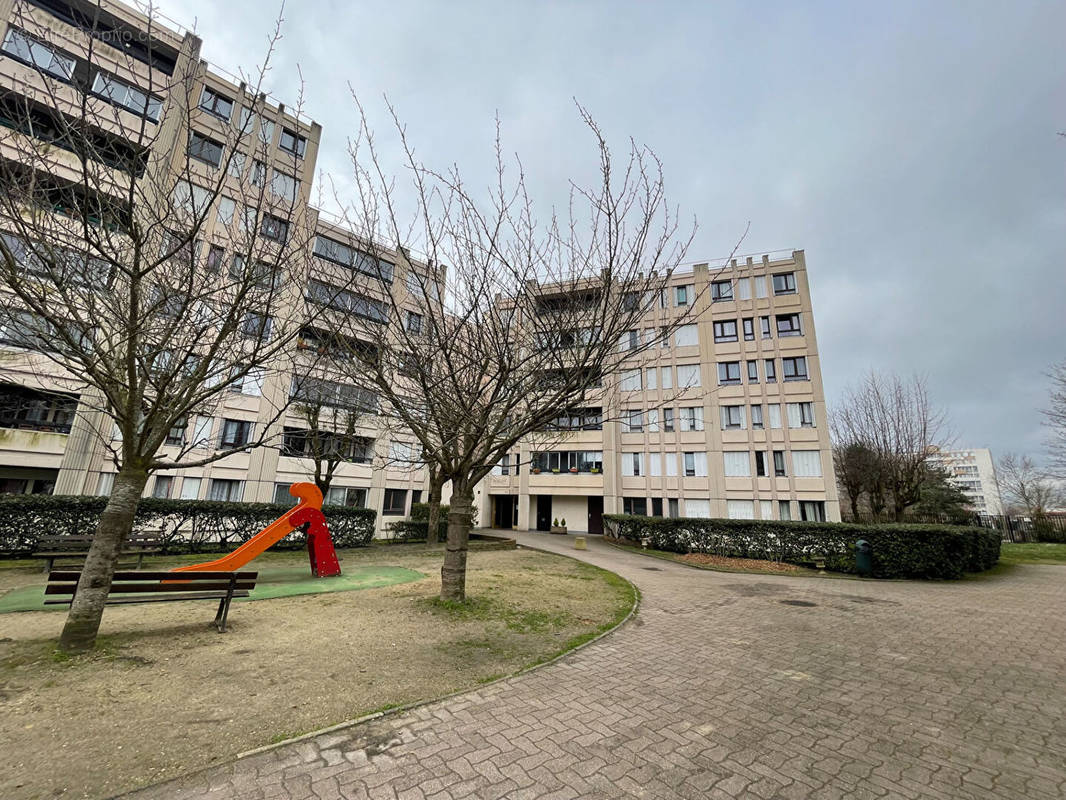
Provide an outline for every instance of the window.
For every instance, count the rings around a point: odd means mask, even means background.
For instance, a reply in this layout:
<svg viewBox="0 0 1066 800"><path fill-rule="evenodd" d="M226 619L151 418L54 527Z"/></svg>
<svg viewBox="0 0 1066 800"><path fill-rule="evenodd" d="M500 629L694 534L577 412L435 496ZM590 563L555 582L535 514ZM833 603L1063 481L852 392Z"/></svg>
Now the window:
<svg viewBox="0 0 1066 800"><path fill-rule="evenodd" d="M766 383L776 383L776 376L775 359L766 359L764 363L765 371L765 377Z"/></svg>
<svg viewBox="0 0 1066 800"><path fill-rule="evenodd" d="M250 421L227 419L224 418L220 438L220 445L223 447L239 447L248 444L251 438L252 428L252 424Z"/></svg>
<svg viewBox="0 0 1066 800"><path fill-rule="evenodd" d="M710 518L710 500L687 498L685 500L685 516L688 518Z"/></svg>
<svg viewBox="0 0 1066 800"><path fill-rule="evenodd" d="M662 408L663 416L663 432L674 432L674 408Z"/></svg>
<svg viewBox="0 0 1066 800"><path fill-rule="evenodd" d="M275 169L273 171L270 186L270 191L274 196L285 200L291 203L295 203L299 190L299 186L300 182L290 175Z"/></svg>
<svg viewBox="0 0 1066 800"><path fill-rule="evenodd" d="M724 473L726 477L750 477L750 458L747 451L732 451L723 453L724 463Z"/></svg>
<svg viewBox="0 0 1066 800"><path fill-rule="evenodd" d="M413 444L409 442L399 441L390 441L389 448L389 459L394 465L398 464L407 465L414 463L415 450Z"/></svg>
<svg viewBox="0 0 1066 800"><path fill-rule="evenodd" d="M640 342L639 331L635 330L623 331L618 348L622 351L634 350L640 348Z"/></svg>
<svg viewBox="0 0 1066 800"><path fill-rule="evenodd" d="M751 413L751 421L753 429L764 429L763 412L762 405L753 405L750 407Z"/></svg>
<svg viewBox="0 0 1066 800"><path fill-rule="evenodd" d="M259 133L259 138L262 143L267 144L271 143L274 134L275 122L261 118L260 122Z"/></svg>
<svg viewBox="0 0 1066 800"><path fill-rule="evenodd" d="M826 521L824 501L800 501L800 517L802 521L822 522Z"/></svg>
<svg viewBox="0 0 1066 800"><path fill-rule="evenodd" d="M775 403L768 405L769 413L770 427L773 429L779 429L782 427L781 408L780 404Z"/></svg>
<svg viewBox="0 0 1066 800"><path fill-rule="evenodd" d="M384 491L384 499L382 511L383 515L398 516L404 515L406 510L407 491L403 489L390 489L386 488Z"/></svg>
<svg viewBox="0 0 1066 800"><path fill-rule="evenodd" d="M787 476L784 451L776 450L773 453L774 473L776 477L783 477Z"/></svg>
<svg viewBox="0 0 1066 800"><path fill-rule="evenodd" d="M820 452L817 450L792 450L793 473L795 477L822 477L822 470Z"/></svg>
<svg viewBox="0 0 1066 800"><path fill-rule="evenodd" d="M309 376L294 377L290 391L290 399L310 404L320 404L335 408L344 408L376 413L378 402L377 394L349 383L342 383Z"/></svg>
<svg viewBox="0 0 1066 800"><path fill-rule="evenodd" d="M202 479L197 477L187 477L183 479L180 495L180 499L187 500L194 500L199 498L200 491L202 484Z"/></svg>
<svg viewBox="0 0 1066 800"><path fill-rule="evenodd" d="M168 432L165 441L166 445L179 446L184 445L187 425L187 418L181 418L176 422Z"/></svg>
<svg viewBox="0 0 1066 800"><path fill-rule="evenodd" d="M761 335L763 339L772 338L772 334L770 320L770 316L760 316L760 323Z"/></svg>
<svg viewBox="0 0 1066 800"><path fill-rule="evenodd" d="M728 280L711 282L711 290L712 302L718 302L731 301L734 299L732 282Z"/></svg>
<svg viewBox="0 0 1066 800"><path fill-rule="evenodd" d="M307 141L305 137L299 135L287 129L282 128L279 144L279 148L295 155L300 158L303 158L305 154Z"/></svg>
<svg viewBox="0 0 1066 800"><path fill-rule="evenodd" d="M190 157L217 168L221 165L223 154L223 145L195 131L191 131L188 152Z"/></svg>
<svg viewBox="0 0 1066 800"><path fill-rule="evenodd" d="M758 363L756 360L749 360L747 363L747 375L749 384L756 384L759 382Z"/></svg>
<svg viewBox="0 0 1066 800"><path fill-rule="evenodd" d="M657 517L663 517L663 502L662 498L652 498L652 506L651 515Z"/></svg>
<svg viewBox="0 0 1066 800"><path fill-rule="evenodd" d="M623 391L637 391L641 390L642 369L636 369L624 370L621 372L620 389Z"/></svg>
<svg viewBox="0 0 1066 800"><path fill-rule="evenodd" d="M308 282L306 298L310 301L336 310L350 313L376 323L384 324L388 321L389 313L389 305L365 296L313 279Z"/></svg>
<svg viewBox="0 0 1066 800"><path fill-rule="evenodd" d="M707 460L705 452L683 452L684 473L685 477L707 477Z"/></svg>
<svg viewBox="0 0 1066 800"><path fill-rule="evenodd" d="M751 293L750 278L740 278L736 280L737 295L738 299L744 301L751 299Z"/></svg>
<svg viewBox="0 0 1066 800"><path fill-rule="evenodd" d="M231 382L229 388L231 392L252 396L261 396L265 377L263 368L250 369L246 374L235 377Z"/></svg>
<svg viewBox="0 0 1066 800"><path fill-rule="evenodd" d="M734 361L732 362L719 362L717 366L718 371L719 385L741 384L740 361Z"/></svg>
<svg viewBox="0 0 1066 800"><path fill-rule="evenodd" d="M630 453L623 452L621 455L621 474L624 476L640 476L645 474L644 465L644 453L640 452Z"/></svg>
<svg viewBox="0 0 1066 800"><path fill-rule="evenodd" d="M701 386L700 367L697 363L693 365L677 365L677 385L679 389L697 388Z"/></svg>
<svg viewBox="0 0 1066 800"><path fill-rule="evenodd" d="M58 51L15 27L10 27L3 42L2 48L4 52L48 74L66 81L72 78L76 62L74 58Z"/></svg>
<svg viewBox="0 0 1066 800"><path fill-rule="evenodd" d="M742 519L749 520L755 518L754 509L754 501L750 500L727 500L727 517L730 519Z"/></svg>
<svg viewBox="0 0 1066 800"><path fill-rule="evenodd" d="M199 415L195 418L192 444L195 447L207 447L210 443L214 419L209 416Z"/></svg>
<svg viewBox="0 0 1066 800"><path fill-rule="evenodd" d="M740 405L724 405L720 407L721 411L721 421L723 430L739 430L745 428L744 407Z"/></svg>
<svg viewBox="0 0 1066 800"><path fill-rule="evenodd" d="M777 315L776 320L777 332L779 337L799 336L802 335L800 319L800 313L793 314Z"/></svg>
<svg viewBox="0 0 1066 800"><path fill-rule="evenodd" d="M412 311L408 311L406 319L406 328L407 332L416 335L422 334L423 315L417 313Z"/></svg>
<svg viewBox="0 0 1066 800"><path fill-rule="evenodd" d="M767 466L766 453L762 451L755 451L754 454L755 459L756 475L758 477L767 477Z"/></svg>
<svg viewBox="0 0 1066 800"><path fill-rule="evenodd" d="M493 469L492 474L499 476L506 476L510 474L511 466L511 454L504 454ZM518 474L517 463L515 464L515 474Z"/></svg>
<svg viewBox="0 0 1066 800"><path fill-rule="evenodd" d="M659 340L661 348L668 348L670 345L670 339L667 327L665 326L660 326L660 331Z"/></svg>
<svg viewBox="0 0 1066 800"><path fill-rule="evenodd" d="M679 409L680 415L680 431L700 431L704 430L703 406L696 407L683 407Z"/></svg>
<svg viewBox="0 0 1066 800"><path fill-rule="evenodd" d="M806 358L802 357L788 357L782 358L783 375L785 381L793 381L808 380L808 376Z"/></svg>
<svg viewBox="0 0 1066 800"><path fill-rule="evenodd" d="M207 270L214 272L220 272L225 255L225 249L221 246L212 244L209 247L205 265Z"/></svg>
<svg viewBox="0 0 1066 800"><path fill-rule="evenodd" d="M677 347L690 346L698 346L698 330L697 325L693 324L679 326L675 331L675 343Z"/></svg>
<svg viewBox="0 0 1066 800"><path fill-rule="evenodd" d="M681 307L688 306L691 301L691 285L687 285L683 286L677 286L674 291L675 307Z"/></svg>
<svg viewBox="0 0 1066 800"><path fill-rule="evenodd" d="M679 500L676 498L667 498L667 509L669 517L673 518L677 518L680 516L679 511Z"/></svg>
<svg viewBox="0 0 1066 800"><path fill-rule="evenodd" d="M316 236L313 255L390 283L393 279L394 266L390 263L342 243L322 236Z"/></svg>
<svg viewBox="0 0 1066 800"><path fill-rule="evenodd" d="M661 389L669 389L673 388L673 372L672 367L661 367Z"/></svg>
<svg viewBox="0 0 1066 800"><path fill-rule="evenodd" d="M767 298L767 287L766 276L760 275L753 278L756 299Z"/></svg>
<svg viewBox="0 0 1066 800"><path fill-rule="evenodd" d="M227 122L230 121L234 104L232 99L228 98L208 87L204 85L200 101L200 108L217 117Z"/></svg>
<svg viewBox="0 0 1066 800"><path fill-rule="evenodd" d="M657 389L657 382L659 370L655 367L646 369L645 382L645 388L649 390L653 390Z"/></svg>
<svg viewBox="0 0 1066 800"><path fill-rule="evenodd" d="M769 520L773 519L773 505L771 500L760 500L760 519Z"/></svg>
<svg viewBox="0 0 1066 800"><path fill-rule="evenodd" d="M814 427L813 410L813 403L809 402L803 402L801 403L790 403L786 404L786 414L789 428Z"/></svg>
<svg viewBox="0 0 1066 800"><path fill-rule="evenodd" d="M158 475L155 479L152 495L153 498L167 499L171 496L173 485L173 476Z"/></svg>
<svg viewBox="0 0 1066 800"><path fill-rule="evenodd" d="M260 233L263 237L283 244L287 239L289 231L289 222L283 219L268 214L264 214L262 218Z"/></svg>
<svg viewBox="0 0 1066 800"><path fill-rule="evenodd" d="M795 273L780 273L773 275L773 287L775 295L788 294L796 293Z"/></svg>
<svg viewBox="0 0 1066 800"><path fill-rule="evenodd" d="M638 433L643 431L643 414L641 410L630 409L622 412L623 432L630 433Z"/></svg>
<svg viewBox="0 0 1066 800"><path fill-rule="evenodd" d="M789 521L792 519L790 501L784 500L778 501L779 517L780 521Z"/></svg>
<svg viewBox="0 0 1066 800"><path fill-rule="evenodd" d="M647 516L647 498L639 498L623 497L623 514L641 516Z"/></svg>
<svg viewBox="0 0 1066 800"><path fill-rule="evenodd" d="M254 160L250 179L250 183L256 187L263 187L266 181L266 164L262 161Z"/></svg>
<svg viewBox="0 0 1066 800"><path fill-rule="evenodd" d="M232 479L211 479L209 486L207 499L211 501L226 502L240 502L243 495L243 481Z"/></svg>
<svg viewBox="0 0 1066 800"><path fill-rule="evenodd" d="M653 452L649 454L649 476L654 477L661 477L662 473L662 454L658 452Z"/></svg>
<svg viewBox="0 0 1066 800"><path fill-rule="evenodd" d="M154 122L158 121L163 103L162 99L152 96L129 84L115 77L99 71L95 76L92 90L94 94L140 116L145 117Z"/></svg>
<svg viewBox="0 0 1066 800"><path fill-rule="evenodd" d="M755 339L754 326L754 318L745 318L742 320L743 336L746 341L750 341Z"/></svg>
<svg viewBox="0 0 1066 800"><path fill-rule="evenodd" d="M113 489L115 473L102 473L99 474L96 493L97 496L109 496Z"/></svg>
<svg viewBox="0 0 1066 800"><path fill-rule="evenodd" d="M724 321L717 321L713 323L714 342L734 342L738 341L737 326L736 320L726 320Z"/></svg>
<svg viewBox="0 0 1066 800"><path fill-rule="evenodd" d="M230 159L227 171L230 176L238 179L242 179L244 171L244 167L246 162L246 158L244 154L239 152L233 152Z"/></svg>

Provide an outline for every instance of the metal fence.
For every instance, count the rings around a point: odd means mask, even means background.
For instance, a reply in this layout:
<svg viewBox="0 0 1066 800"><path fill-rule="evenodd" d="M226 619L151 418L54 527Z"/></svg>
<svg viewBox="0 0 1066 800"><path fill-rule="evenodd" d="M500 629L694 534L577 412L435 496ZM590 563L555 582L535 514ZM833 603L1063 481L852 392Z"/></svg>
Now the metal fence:
<svg viewBox="0 0 1066 800"><path fill-rule="evenodd" d="M908 515L904 518L903 523L966 525L1000 530L1004 541L1018 543L1047 541L1066 542L1066 516L1041 516L972 514L960 516L956 515ZM891 523L897 521L890 517L871 515L861 515L857 518L845 514L843 520L849 522L872 523Z"/></svg>

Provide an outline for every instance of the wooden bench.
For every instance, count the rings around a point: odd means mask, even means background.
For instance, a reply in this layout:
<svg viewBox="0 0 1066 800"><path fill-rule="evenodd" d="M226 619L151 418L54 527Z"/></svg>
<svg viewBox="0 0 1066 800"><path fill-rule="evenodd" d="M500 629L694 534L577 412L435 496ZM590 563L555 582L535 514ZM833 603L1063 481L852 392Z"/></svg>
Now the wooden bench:
<svg viewBox="0 0 1066 800"><path fill-rule="evenodd" d="M255 585L258 572L181 572L159 571L115 571L107 601L107 605L210 599L220 600L214 623L220 633L224 633L231 600L236 597L247 597ZM45 604L71 604L75 596L81 571L60 569L51 571L45 591Z"/></svg>
<svg viewBox="0 0 1066 800"><path fill-rule="evenodd" d="M46 560L43 572L51 572L55 566L56 560L72 558L85 559L93 539L92 534L76 535L47 535L41 536L32 557ZM159 535L154 533L131 534L120 552L120 558L137 555L136 568L141 569L144 556L161 552L161 543Z"/></svg>

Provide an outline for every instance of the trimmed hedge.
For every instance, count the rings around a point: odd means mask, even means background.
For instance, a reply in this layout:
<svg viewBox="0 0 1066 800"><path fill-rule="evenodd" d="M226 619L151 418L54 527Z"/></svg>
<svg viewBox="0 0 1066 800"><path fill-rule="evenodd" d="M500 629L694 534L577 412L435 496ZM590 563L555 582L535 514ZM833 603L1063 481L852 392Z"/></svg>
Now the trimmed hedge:
<svg viewBox="0 0 1066 800"><path fill-rule="evenodd" d="M657 518L623 515L604 515L605 530L609 536L638 543L647 538L649 548L676 553L705 553L731 557L750 558L806 564L818 557L824 558L827 570L856 573L854 543L862 538L871 544L873 576L883 578L960 578L967 572L979 572L994 566L999 559L1001 540L999 531L980 528L940 525L824 523L721 519Z"/></svg>
<svg viewBox="0 0 1066 800"><path fill-rule="evenodd" d="M144 498L139 502L133 532L160 532L164 553L201 552L225 552L248 540L268 524L294 507L286 504L242 503ZM76 495L0 495L0 554L25 555L34 552L39 536L49 534L86 534L94 531L108 498ZM340 548L367 546L373 538L376 518L375 510L340 506L327 506L323 508L335 546ZM307 539L302 532L294 532L274 546L280 549L300 549Z"/></svg>

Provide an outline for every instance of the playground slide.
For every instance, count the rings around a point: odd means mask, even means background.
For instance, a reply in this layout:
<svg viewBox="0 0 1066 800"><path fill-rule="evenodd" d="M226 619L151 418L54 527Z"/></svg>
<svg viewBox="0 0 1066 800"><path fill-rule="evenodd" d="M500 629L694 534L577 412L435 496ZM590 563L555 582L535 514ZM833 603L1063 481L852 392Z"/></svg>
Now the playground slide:
<svg viewBox="0 0 1066 800"><path fill-rule="evenodd" d="M295 525L290 519L302 509L321 510L323 499L321 491L312 483L293 483L288 493L300 499L300 503L281 517L268 525L260 532L232 552L218 559L203 563L175 568L173 572L190 571L236 571L250 562L308 520L298 516Z"/></svg>

